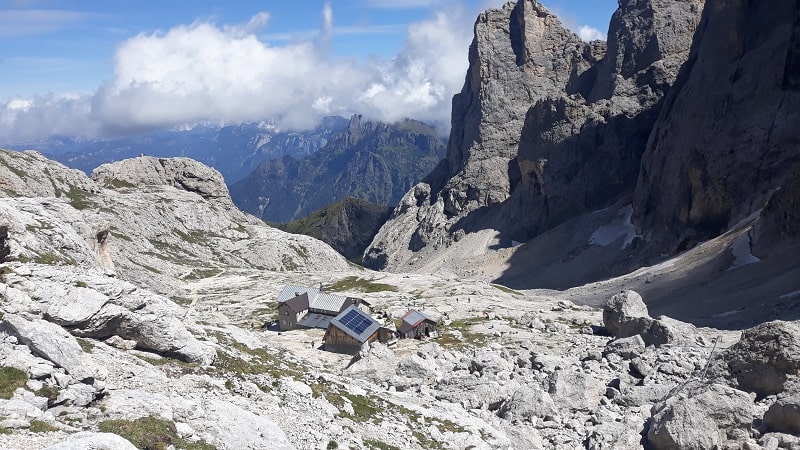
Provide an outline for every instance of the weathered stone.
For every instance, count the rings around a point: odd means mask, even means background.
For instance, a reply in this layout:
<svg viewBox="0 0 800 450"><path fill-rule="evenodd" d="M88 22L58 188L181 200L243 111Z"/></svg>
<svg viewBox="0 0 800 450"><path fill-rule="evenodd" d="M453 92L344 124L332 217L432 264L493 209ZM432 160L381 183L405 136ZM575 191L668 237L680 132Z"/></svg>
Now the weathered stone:
<svg viewBox="0 0 800 450"><path fill-rule="evenodd" d="M682 251L704 240L716 236L760 209L775 189L781 186L796 168L797 154L796 130L793 125L800 117L800 100L795 89L784 84L785 74L796 72L787 56L792 54L799 36L792 31L798 27L796 3L788 1L771 4L764 3L752 4L710 0L703 13L687 63L665 102L662 112L650 135L634 197L634 223L641 227L644 237L656 251Z"/></svg>
<svg viewBox="0 0 800 450"><path fill-rule="evenodd" d="M590 411L596 408L600 401L606 390L606 386L594 376L591 374L564 369L556 371L548 377L548 391L554 402L559 408L567 410Z"/></svg>
<svg viewBox="0 0 800 450"><path fill-rule="evenodd" d="M719 384L695 380L691 380L675 388L663 399L655 404L651 410L652 417L647 435L647 442L655 450L667 449L672 450L691 448L712 448L735 447L749 438L754 409L752 399L747 393Z"/></svg>
<svg viewBox="0 0 800 450"><path fill-rule="evenodd" d="M212 363L216 357L216 351L208 345L200 343L185 327L180 320L174 317L154 314L131 314L120 323L117 333L122 338L136 341L138 347L169 355L173 355L190 362L195 362L206 365Z"/></svg>
<svg viewBox="0 0 800 450"><path fill-rule="evenodd" d="M88 381L90 385L95 380L104 380L107 376L107 371L87 358L75 338L59 326L39 319L30 320L18 315L8 314L3 317L4 325L19 338L19 340L30 348L31 352L44 358L63 368L78 381Z"/></svg>
<svg viewBox="0 0 800 450"><path fill-rule="evenodd" d="M610 298L604 307L603 314L603 324L611 335L617 337L629 337L639 333L622 336L621 334L624 326L630 322L640 318L650 318L647 307L639 294L633 291L624 291Z"/></svg>
<svg viewBox="0 0 800 450"><path fill-rule="evenodd" d="M218 171L203 164L188 158L168 158L138 157L99 166L92 173L92 180L101 185L112 186L119 183L136 186L173 186L177 188L196 193L206 199L217 198L230 199L229 193L222 176Z"/></svg>
<svg viewBox="0 0 800 450"><path fill-rule="evenodd" d="M796 379L800 376L800 325L793 322L775 321L762 324L744 331L739 342L725 351L721 356L721 360L727 362L727 368L731 377L736 380L739 388L756 393L759 398L783 392L787 380Z"/></svg>
<svg viewBox="0 0 800 450"><path fill-rule="evenodd" d="M615 353L625 358L629 359L640 355L645 349L645 344L641 336L637 334L629 337L615 339L608 342L605 347L604 352L609 353Z"/></svg>
<svg viewBox="0 0 800 450"><path fill-rule="evenodd" d="M763 419L764 425L771 431L791 434L800 435L800 394L796 394L789 396L784 396L778 399L766 412Z"/></svg>
<svg viewBox="0 0 800 450"><path fill-rule="evenodd" d="M80 432L70 436L68 440L62 442L45 448L44 450L136 450L137 448L129 441L116 434L110 433Z"/></svg>
<svg viewBox="0 0 800 450"><path fill-rule="evenodd" d="M524 386L512 393L512 396L503 402L497 414L504 419L520 422L531 422L537 420L544 420L558 415L558 410L553 400L548 393L534 386Z"/></svg>

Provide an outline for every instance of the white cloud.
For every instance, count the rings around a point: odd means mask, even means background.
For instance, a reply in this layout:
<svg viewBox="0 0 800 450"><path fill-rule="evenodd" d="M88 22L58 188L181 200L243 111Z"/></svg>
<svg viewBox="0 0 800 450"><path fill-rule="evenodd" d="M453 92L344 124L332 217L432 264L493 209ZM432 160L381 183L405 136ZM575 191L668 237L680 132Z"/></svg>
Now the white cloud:
<svg viewBox="0 0 800 450"><path fill-rule="evenodd" d="M577 34L583 41L588 42L595 40L606 40L606 34L598 29L587 25L583 25L578 28Z"/></svg>
<svg viewBox="0 0 800 450"><path fill-rule="evenodd" d="M140 34L120 44L115 54L113 77L90 95L68 97L47 95L0 105L0 138L22 140L49 134L93 135L124 133L141 129L168 127L203 121L230 123L276 118L282 127L309 128L323 115L361 113L370 118L391 121L407 117L438 122L448 127L452 95L461 89L467 67L467 49L472 36L472 16L452 8L408 27L404 48L392 59L373 58L367 61L335 58L327 50L330 34L335 33L333 9L327 2L322 11L322 26L317 36L300 41L294 40L279 46L271 46L258 38L256 32L267 24L270 15L261 12L242 26L221 26L207 22L197 22L163 31Z"/></svg>

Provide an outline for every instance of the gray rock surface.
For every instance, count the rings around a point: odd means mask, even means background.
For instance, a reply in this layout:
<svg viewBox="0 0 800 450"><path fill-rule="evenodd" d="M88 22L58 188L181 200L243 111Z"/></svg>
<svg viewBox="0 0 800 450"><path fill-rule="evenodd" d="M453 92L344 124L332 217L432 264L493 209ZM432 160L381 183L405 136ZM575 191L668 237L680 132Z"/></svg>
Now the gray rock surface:
<svg viewBox="0 0 800 450"><path fill-rule="evenodd" d="M538 2L526 0L484 13L476 23L475 38L470 53L470 67L463 90L453 100L453 124L446 162L422 183L409 192L365 253L364 263L373 268L411 269L417 256L427 258L452 246L481 245L480 236L470 236L480 229L499 230L503 246L514 240L522 242L569 219L609 205L631 193L638 176L640 158L664 98L686 58L704 3L698 0L657 0L622 2L611 23L608 42L581 42Z"/></svg>
<svg viewBox="0 0 800 450"><path fill-rule="evenodd" d="M753 413L753 401L747 393L723 385L696 380L692 380L675 388L662 400L653 406L651 423L647 435L647 441L651 448L658 450L669 449L738 447L749 439Z"/></svg>
<svg viewBox="0 0 800 450"><path fill-rule="evenodd" d="M639 294L633 291L623 291L622 293L612 296L605 305L603 315L603 321L604 325L611 335L620 338L626 338L637 335L641 336L644 345L654 345L659 346L674 342L677 338L677 332L665 321L650 318L646 305Z"/></svg>
<svg viewBox="0 0 800 450"><path fill-rule="evenodd" d="M774 432L780 432L789 434L800 435L800 393L780 397L767 411L764 415L763 422L767 429Z"/></svg>
<svg viewBox="0 0 800 450"><path fill-rule="evenodd" d="M114 163L104 164L96 168L92 173L91 177L97 184L111 188L151 186L170 186L196 193L206 199L225 199L230 200L230 195L221 174L216 170L203 164L188 158L158 158L145 156L128 159Z"/></svg>
<svg viewBox="0 0 800 450"><path fill-rule="evenodd" d="M643 230L645 238L659 250L678 251L721 233L760 209L774 190L784 184L798 161L796 131L793 125L800 120L800 96L791 81L790 56L796 47L797 5L789 1L753 5L717 0L711 0L705 9L687 64L668 98L650 137L634 196L634 220Z"/></svg>
<svg viewBox="0 0 800 450"><path fill-rule="evenodd" d="M137 448L127 440L115 434L111 433L80 432L70 436L69 439L54 445L46 447L46 450L136 450Z"/></svg>
<svg viewBox="0 0 800 450"><path fill-rule="evenodd" d="M74 337L61 327L46 321L37 319L31 320L15 314L5 314L2 324L22 342L30 348L31 352L42 357L58 366L64 368L76 381L85 381L90 384L107 379L107 371L87 357Z"/></svg>
<svg viewBox="0 0 800 450"><path fill-rule="evenodd" d="M730 377L736 380L737 385L740 389L756 393L759 398L783 392L787 383L796 382L800 376L800 326L795 322L776 321L766 323L744 331L741 340L722 354L720 358L725 364Z"/></svg>

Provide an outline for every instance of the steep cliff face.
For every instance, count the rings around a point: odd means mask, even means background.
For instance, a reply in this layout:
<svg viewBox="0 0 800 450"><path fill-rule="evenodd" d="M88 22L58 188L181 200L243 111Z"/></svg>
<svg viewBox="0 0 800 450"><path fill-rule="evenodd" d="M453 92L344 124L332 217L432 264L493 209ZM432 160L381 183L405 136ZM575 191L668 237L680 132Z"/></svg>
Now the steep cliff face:
<svg viewBox="0 0 800 450"><path fill-rule="evenodd" d="M478 246L486 237L471 236L480 230L495 230L497 236L491 245L508 246L513 241L524 241L571 218L612 204L630 194L636 182L641 156L663 100L689 51L693 33L703 8L703 1L624 0L612 19L608 44L597 41L586 44L560 24L556 17L535 1L526 0L481 14L475 25L475 39L470 49L470 67L463 90L453 100L453 125L446 163L408 194L365 255L365 263L375 268L408 269L415 258L427 258L453 245Z"/></svg>
<svg viewBox="0 0 800 450"><path fill-rule="evenodd" d="M654 128L643 160L634 199L635 212L634 219L641 228L647 241L669 252L679 251L718 234L762 208L770 195L798 170L800 139L797 126L800 121L800 90L797 83L797 50L800 43L800 3L786 0L777 2L738 2L710 1L698 30L690 57Z"/></svg>

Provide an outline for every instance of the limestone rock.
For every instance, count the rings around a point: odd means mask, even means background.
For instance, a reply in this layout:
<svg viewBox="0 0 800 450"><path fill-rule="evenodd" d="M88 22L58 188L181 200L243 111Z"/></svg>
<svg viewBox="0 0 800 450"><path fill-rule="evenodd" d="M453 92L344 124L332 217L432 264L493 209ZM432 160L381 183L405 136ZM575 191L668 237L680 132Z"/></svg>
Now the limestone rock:
<svg viewBox="0 0 800 450"><path fill-rule="evenodd" d="M565 369L566 370L558 370L548 377L548 391L554 402L560 409L571 410L590 411L596 408L607 387L592 374Z"/></svg>
<svg viewBox="0 0 800 450"><path fill-rule="evenodd" d="M546 420L558 415L558 410L555 403L548 393L535 386L523 386L512 394L512 396L503 402L498 412L499 416L505 419L520 422L529 422L537 420Z"/></svg>
<svg viewBox="0 0 800 450"><path fill-rule="evenodd" d="M603 318L604 325L611 335L619 338L623 338L640 335L645 344L659 346L677 341L679 334L675 328L679 323L670 319L664 321L650 318L646 307L640 295L633 291L625 291L615 295L609 299L604 307Z"/></svg>
<svg viewBox="0 0 800 450"><path fill-rule="evenodd" d="M116 334L125 339L136 341L139 347L168 355L173 355L190 362L195 362L205 365L211 364L216 356L215 350L209 346L201 343L187 330L180 320L174 317L154 314L129 314L120 323Z"/></svg>
<svg viewBox="0 0 800 450"><path fill-rule="evenodd" d="M470 51L470 66L462 92L453 98L452 128L446 160L423 182L410 190L364 254L364 263L373 268L396 270L427 270L470 257L490 246L478 231L500 232L500 246L508 246L512 240L522 242L577 215L600 209L630 195L637 181L640 159L664 99L687 56L703 5L702 0L657 0L622 2L612 21L607 42L585 43L561 26L557 19L536 1L526 0L481 14L475 26L475 38ZM432 261L423 265L414 263L420 260Z"/></svg>
<svg viewBox="0 0 800 450"><path fill-rule="evenodd" d="M115 434L111 433L80 432L70 436L68 440L62 442L45 448L44 450L136 450L137 448L127 440Z"/></svg>
<svg viewBox="0 0 800 450"><path fill-rule="evenodd" d="M627 331L625 326L637 319L650 317L647 308L640 295L633 291L624 291L610 298L606 304L603 311L603 324L612 336L623 337L629 337L632 335L624 336L620 336L623 330Z"/></svg>
<svg viewBox="0 0 800 450"><path fill-rule="evenodd" d="M717 383L708 383L698 380L692 380L675 388L663 399L654 405L651 411L652 417L647 436L647 442L655 450L669 449L736 447L749 438L754 408L752 398L746 393Z"/></svg>
<svg viewBox="0 0 800 450"><path fill-rule="evenodd" d="M30 348L32 352L63 368L74 378L79 381L87 381L91 384L98 380L106 380L107 374L105 368L98 366L85 356L83 351L73 336L59 326L43 320L37 319L30 320L16 314L8 314L3 317L3 324L13 333L17 336L19 340Z"/></svg>
<svg viewBox="0 0 800 450"><path fill-rule="evenodd" d="M759 398L783 392L784 387L788 380L797 380L800 375L800 325L794 322L775 321L763 324L744 331L739 342L725 351L721 356L721 360L726 362L730 377L736 380L739 388L756 393Z"/></svg>
<svg viewBox="0 0 800 450"><path fill-rule="evenodd" d="M84 196L90 196L100 191L99 187L85 176L84 172L74 169L70 169L59 163L46 158L36 151L17 152L5 150L0 150L0 195L11 197L63 197L72 201ZM47 172L58 173L58 177L40 176Z"/></svg>
<svg viewBox="0 0 800 450"><path fill-rule="evenodd" d="M626 358L632 358L642 353L645 349L645 344L640 334L624 338L620 338L607 342L604 352L615 353Z"/></svg>
<svg viewBox="0 0 800 450"><path fill-rule="evenodd" d="M800 392L790 396L784 396L778 399L765 413L763 421L768 430L776 432L781 432L791 434L800 435Z"/></svg>
<svg viewBox="0 0 800 450"><path fill-rule="evenodd" d="M691 53L681 75L669 95L651 134L634 195L634 223L641 227L645 238L659 251L675 252L690 248L698 242L716 236L760 209L775 189L782 185L796 168L797 146L795 124L800 118L800 100L792 76L796 71L793 61L800 35L794 31L798 27L796 3L790 2L749 4L716 0L709 0L696 34Z"/></svg>
<svg viewBox="0 0 800 450"><path fill-rule="evenodd" d="M398 363L398 359L395 355L393 351L386 346L378 342L372 342L369 347L359 352L359 359L348 366L345 372L357 378L370 380L378 384L387 382L395 376Z"/></svg>
<svg viewBox="0 0 800 450"><path fill-rule="evenodd" d="M216 170L189 158L169 158L139 157L99 166L92 173L91 177L97 183L106 187L159 186L170 186L196 193L206 199L230 199L230 195L221 174Z"/></svg>

